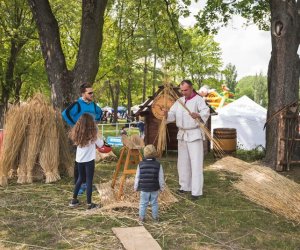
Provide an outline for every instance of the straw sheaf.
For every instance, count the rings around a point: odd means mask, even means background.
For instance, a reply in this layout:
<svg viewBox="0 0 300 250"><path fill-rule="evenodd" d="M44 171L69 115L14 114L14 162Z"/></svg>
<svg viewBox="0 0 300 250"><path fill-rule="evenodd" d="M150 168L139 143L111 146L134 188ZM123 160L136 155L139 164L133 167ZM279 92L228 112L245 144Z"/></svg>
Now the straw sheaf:
<svg viewBox="0 0 300 250"><path fill-rule="evenodd" d="M71 160L70 150L67 141L61 118L49 104L43 95L37 93L27 104L20 106L15 106L7 112L4 130L3 150L0 162L0 185L4 186L7 185L7 179L9 175L13 177L17 171L18 183L32 183L33 179L40 176L42 168L47 183L55 181L60 179L59 170L60 163L63 162L63 168L68 170L66 172L72 175L70 164Z"/></svg>
<svg viewBox="0 0 300 250"><path fill-rule="evenodd" d="M102 153L97 150L96 153L96 157L95 162L108 162L117 161L117 157L113 152L113 151L108 152L110 153Z"/></svg>
<svg viewBox="0 0 300 250"><path fill-rule="evenodd" d="M157 141L157 148L158 156L160 157L162 156L163 152L166 148L168 135L167 126L167 122L165 117L162 117L162 119L159 127ZM159 97L163 96L163 108L168 109L169 109L168 105L170 105L170 101L168 100L173 100L173 103L176 103L175 102L178 97L174 90L173 91L172 87L170 83L166 83L165 82L164 87L163 91L154 99L161 98Z"/></svg>
<svg viewBox="0 0 300 250"><path fill-rule="evenodd" d="M233 185L234 187L241 191L250 200L273 211L274 212L298 223L300 223L300 185L289 179L279 174L270 168L257 165L253 165L232 157L225 157L209 167L210 169L219 170L223 170L235 173L241 175L241 180Z"/></svg>
<svg viewBox="0 0 300 250"><path fill-rule="evenodd" d="M100 196L101 202L103 206L102 210L109 210L117 208L134 208L139 209L139 192L134 192L134 178L127 178L124 186L123 195L120 200L116 199L118 191L118 189L111 189L111 181L105 183L95 184ZM179 201L178 199L172 195L171 191L170 191L166 185L164 191L159 194L159 200L160 209L164 210L172 204ZM117 180L115 187L119 187L119 183Z"/></svg>
<svg viewBox="0 0 300 250"><path fill-rule="evenodd" d="M6 114L5 119L4 130L4 134L1 158L0 161L0 186L6 186L7 182L8 176L10 169L14 169L17 164L18 158L19 153L21 149L25 135L28 124L28 120L29 118L28 113L24 113L24 106L19 107L14 105Z"/></svg>
<svg viewBox="0 0 300 250"><path fill-rule="evenodd" d="M61 173L61 175L73 176L74 174L74 163L72 158L70 149L69 140L67 136L67 132L64 126L61 115L60 115L59 111L56 111L56 116L55 114L56 121L56 125L58 130L59 138L59 173Z"/></svg>
<svg viewBox="0 0 300 250"><path fill-rule="evenodd" d="M45 121L46 123L45 131L42 142L40 153L39 161L41 166L44 171L46 178L45 182L48 183L54 182L61 179L58 171L59 159L59 147L58 128L57 128L55 119L53 119L54 116L55 118L55 111L52 109L48 108L49 115L50 114L52 114L48 117L52 117L52 119L48 119ZM52 152L52 155L49 154L49 152Z"/></svg>
<svg viewBox="0 0 300 250"><path fill-rule="evenodd" d="M130 136L122 135L122 141L123 145L129 148L130 149L142 149L145 145L144 146L144 141L139 135L135 134L134 134Z"/></svg>

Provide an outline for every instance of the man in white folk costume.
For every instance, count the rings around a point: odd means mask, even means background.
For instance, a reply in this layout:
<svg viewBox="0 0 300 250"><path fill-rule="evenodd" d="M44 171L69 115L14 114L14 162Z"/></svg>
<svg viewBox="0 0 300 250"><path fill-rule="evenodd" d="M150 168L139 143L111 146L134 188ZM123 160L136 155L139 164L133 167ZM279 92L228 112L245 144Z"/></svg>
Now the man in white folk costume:
<svg viewBox="0 0 300 250"><path fill-rule="evenodd" d="M205 136L196 119L200 119L201 122L206 123L210 115L209 108L201 96L199 96L193 88L192 82L188 80L183 80L180 84L180 89L183 96L179 99L187 108L186 110L178 100L173 104L169 111L165 111L165 115L168 123L176 121L176 125L179 130L177 135L178 145L178 160L177 164L178 170L180 188L177 192L182 193L191 192L191 200L197 200L203 193L203 160L204 156L203 147L203 140L205 140ZM190 115L187 109L191 112Z"/></svg>

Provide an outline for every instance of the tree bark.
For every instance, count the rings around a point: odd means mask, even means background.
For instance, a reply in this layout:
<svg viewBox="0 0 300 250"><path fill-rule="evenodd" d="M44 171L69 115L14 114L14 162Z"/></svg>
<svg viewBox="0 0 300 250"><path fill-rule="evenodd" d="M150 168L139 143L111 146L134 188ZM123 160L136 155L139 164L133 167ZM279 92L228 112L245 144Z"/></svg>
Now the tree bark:
<svg viewBox="0 0 300 250"><path fill-rule="evenodd" d="M101 48L102 44L103 36L104 14L107 3L107 0L82 0L82 21L81 32L78 55L77 56L77 60L73 71L74 77L73 86L78 90L81 83L84 82L88 82L93 83L97 74L99 66L99 52Z"/></svg>
<svg viewBox="0 0 300 250"><path fill-rule="evenodd" d="M45 66L51 90L51 97L54 106L62 109L77 98L79 94L78 88L82 82L89 82L93 83L97 74L99 63L99 53L102 43L102 34L104 19L103 17L107 2L107 0L82 0L82 24L79 49L75 66L73 70L68 70L63 52L61 46L59 29L57 21L53 14L48 0L27 0L32 11L38 30L42 52L45 62Z"/></svg>
<svg viewBox="0 0 300 250"><path fill-rule="evenodd" d="M273 116L276 112L291 103L299 100L299 76L300 64L299 57L297 54L299 43L299 18L298 9L294 0L283 1L281 0L270 0L271 18L272 52L268 72L268 101L269 99L267 118L274 118L267 123L266 132L266 155L265 160L274 169L279 160L277 156L278 148L278 132L279 116Z"/></svg>
<svg viewBox="0 0 300 250"><path fill-rule="evenodd" d="M116 123L118 119L117 112L118 114L118 106L119 102L120 88L120 82L121 81L117 80L116 81L113 85L109 80L108 82L113 105L112 105L114 110L113 113L113 123Z"/></svg>
<svg viewBox="0 0 300 250"><path fill-rule="evenodd" d="M148 70L147 59L147 55L145 55L144 60L144 64L143 79L143 95L142 99L143 97L142 101L145 102L146 98L147 81L147 74Z"/></svg>

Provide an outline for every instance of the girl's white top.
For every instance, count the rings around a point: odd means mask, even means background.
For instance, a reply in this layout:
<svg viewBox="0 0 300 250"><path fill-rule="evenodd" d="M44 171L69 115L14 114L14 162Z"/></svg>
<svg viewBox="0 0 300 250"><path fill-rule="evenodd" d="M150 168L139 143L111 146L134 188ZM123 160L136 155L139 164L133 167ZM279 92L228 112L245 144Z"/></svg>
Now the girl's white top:
<svg viewBox="0 0 300 250"><path fill-rule="evenodd" d="M83 147L77 146L76 157L76 162L80 162L78 163L84 162L88 162L94 160L96 156L96 144L98 147L102 147L104 144L103 140L98 138L94 143L90 143L89 145Z"/></svg>

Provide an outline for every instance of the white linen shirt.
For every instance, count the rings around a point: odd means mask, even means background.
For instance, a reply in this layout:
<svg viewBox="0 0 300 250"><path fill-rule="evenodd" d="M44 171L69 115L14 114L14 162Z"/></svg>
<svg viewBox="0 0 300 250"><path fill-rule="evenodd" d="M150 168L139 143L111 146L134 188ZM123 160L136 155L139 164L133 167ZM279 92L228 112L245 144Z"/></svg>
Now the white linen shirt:
<svg viewBox="0 0 300 250"><path fill-rule="evenodd" d="M195 141L200 139L205 140L205 133L201 130L197 121L191 117L187 110L177 101L176 101L169 110L168 115L167 122L172 122L176 121L176 125L179 130L177 136L177 140L183 140L189 142ZM190 99L185 102L185 97L181 97L180 99L182 103L185 103L186 107L192 112L200 113L199 114L204 123L206 123L210 115L209 108L201 96L197 95Z"/></svg>
<svg viewBox="0 0 300 250"><path fill-rule="evenodd" d="M98 147L102 147L104 144L103 140L98 138L94 143L90 143L89 145L83 147L77 146L76 155L76 162L82 163L83 162L88 162L94 160L96 156L96 144Z"/></svg>

